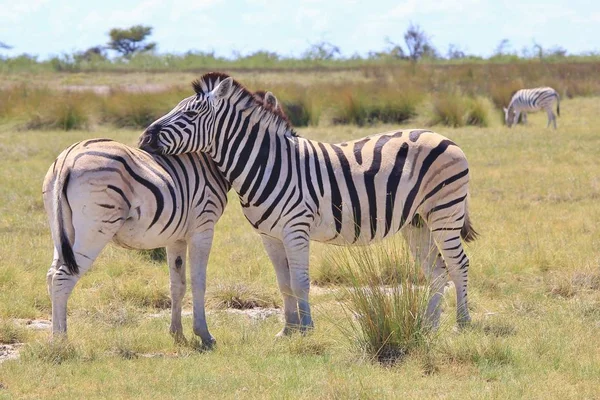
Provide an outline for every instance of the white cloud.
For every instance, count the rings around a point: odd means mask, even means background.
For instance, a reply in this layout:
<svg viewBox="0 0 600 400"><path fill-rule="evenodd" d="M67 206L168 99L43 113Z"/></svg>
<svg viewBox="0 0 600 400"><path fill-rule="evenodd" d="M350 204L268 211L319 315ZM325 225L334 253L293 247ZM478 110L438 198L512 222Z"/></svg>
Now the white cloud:
<svg viewBox="0 0 600 400"><path fill-rule="evenodd" d="M45 4L49 3L49 0L19 0L15 1L7 2L0 7L0 20L6 20L14 22L24 20L29 14L34 13L41 9Z"/></svg>

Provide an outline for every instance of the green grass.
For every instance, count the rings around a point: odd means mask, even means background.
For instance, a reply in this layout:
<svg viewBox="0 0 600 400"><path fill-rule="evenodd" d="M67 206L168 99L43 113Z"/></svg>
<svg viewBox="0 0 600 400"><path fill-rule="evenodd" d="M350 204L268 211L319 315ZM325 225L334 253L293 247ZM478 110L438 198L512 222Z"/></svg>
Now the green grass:
<svg viewBox="0 0 600 400"><path fill-rule="evenodd" d="M479 398L573 399L597 397L600 384L600 354L597 343L600 332L600 249L600 172L599 98L564 99L558 130L547 129L544 113L530 114L529 125L506 128L494 117L488 127L434 128L460 145L468 156L472 177L470 206L475 227L482 235L466 249L470 257L469 294L473 327L459 333L453 330L455 304L453 288L444 296L443 328L429 351L415 351L393 366L380 366L355 348L340 327L352 328L339 298L344 288L334 282L325 287L313 285L312 298L316 328L310 336L278 340L273 337L283 324L277 316L255 319L217 307L219 288L245 285L278 302L276 277L258 238L242 215L235 193L217 228L208 270L209 326L218 343L213 351L200 351L193 345L176 345L169 334L169 313L160 301L169 291L167 264L147 260L145 255L109 245L75 289L69 303L69 347L49 345L47 331L21 330L8 325L16 319L49 318L50 306L44 277L52 259L52 247L40 192L43 176L55 157L70 143L90 137L110 137L134 145L140 132L99 127L96 131L15 130L12 125L0 125L0 301L0 332L5 341L24 340L20 359L0 363L0 398L196 398L200 395L209 398ZM300 135L332 141L342 141L392 129L391 124L371 127L341 126L299 128ZM332 247L316 244L310 247L313 279ZM186 315L183 322L188 339L192 335L191 317ZM409 124L422 127L429 117L423 115ZM189 290L184 301L184 310L192 310Z"/></svg>

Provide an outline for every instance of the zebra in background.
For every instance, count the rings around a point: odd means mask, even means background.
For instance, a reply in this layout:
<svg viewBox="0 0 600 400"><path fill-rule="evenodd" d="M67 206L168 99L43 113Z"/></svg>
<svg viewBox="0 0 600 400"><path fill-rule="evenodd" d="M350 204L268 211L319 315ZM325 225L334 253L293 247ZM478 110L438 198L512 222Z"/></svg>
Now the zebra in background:
<svg viewBox="0 0 600 400"><path fill-rule="evenodd" d="M91 139L74 144L62 152L48 170L43 185L43 197L54 244L54 259L47 275L48 291L52 301L52 334L67 333L67 301L77 281L88 270L103 248L111 241L125 248L138 249L167 248L167 261L170 269L171 315L170 331L177 341L184 340L181 318L182 301L186 288L186 254L188 249L193 299L193 329L205 345L211 345L215 342L208 329L205 316L206 267L213 238L214 226L224 211L230 186L208 155L201 153L172 156L153 155L108 139ZM264 106L277 108L277 101L270 92L257 94Z"/></svg>
<svg viewBox="0 0 600 400"><path fill-rule="evenodd" d="M510 127L518 122L520 113L522 116L523 123L527 123L527 112L537 111L543 109L547 112L548 119L547 128L552 121L555 130L557 128L556 117L552 110L552 104L556 101L557 107L556 112L560 117L560 111L559 102L560 104L559 94L553 88L547 87L539 87L541 88L525 89L519 90L513 95L508 107L503 109L505 114L505 121L508 127Z"/></svg>
<svg viewBox="0 0 600 400"><path fill-rule="evenodd" d="M467 303L467 276L469 261L460 239L473 240L476 234L471 225L467 204L469 172L465 155L455 143L436 133L426 130L393 131L339 144L329 144L298 137L289 124L278 112L262 107L244 87L225 74L209 73L193 83L196 94L181 101L173 110L150 125L140 138L140 147L150 152L164 154L180 154L200 151L208 154L238 194L246 218L260 234L274 267L284 302L285 326L278 335L286 335L299 328L303 331L313 326L308 298L310 283L308 269L310 240L340 245L372 243L402 230L414 257L422 262L426 274L431 277L432 294L426 314L434 326L438 325L442 294L449 277L457 287L457 322L462 326L470 321Z"/></svg>

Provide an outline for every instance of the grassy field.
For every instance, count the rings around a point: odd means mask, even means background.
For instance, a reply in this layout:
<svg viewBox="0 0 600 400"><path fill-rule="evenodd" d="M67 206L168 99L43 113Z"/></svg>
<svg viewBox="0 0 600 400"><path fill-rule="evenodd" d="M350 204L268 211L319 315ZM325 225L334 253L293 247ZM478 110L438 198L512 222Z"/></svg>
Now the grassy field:
<svg viewBox="0 0 600 400"><path fill-rule="evenodd" d="M340 303L340 286L312 286L317 330L309 336L278 340L273 337L282 325L279 314L263 313L263 319L217 307L224 294L232 291L280 305L275 276L258 237L245 222L233 192L229 207L218 225L209 265L209 326L219 345L208 353L174 344L168 333L168 272L165 265L151 261L139 253L109 246L76 287L69 303L70 344L59 349L48 344L49 331L27 329L26 320L49 318L50 304L45 285L45 275L52 259L52 247L41 196L41 183L47 168L59 152L72 142L91 137L109 137L134 145L139 132L101 127L94 131L17 131L8 126L0 127L0 320L0 343L22 342L19 359L0 363L0 398L27 398L392 398L563 399L600 398L600 227L600 133L600 98L578 98L562 102L558 130L545 129L546 114L531 115L529 125L509 130L494 120L488 128L435 128L465 149L472 173L471 208L473 221L481 237L466 248L471 258L470 283L473 327L458 333L453 328L455 307L452 290L445 297L443 325L430 351L413 353L395 366L382 366L360 353L345 335L349 322ZM329 141L340 141L386 130L391 126L299 128L299 135ZM332 248L315 244L311 251L311 277L318 280ZM186 335L191 336L191 315L184 316ZM425 121L417 119L404 127L419 126ZM186 311L192 308L188 292Z"/></svg>

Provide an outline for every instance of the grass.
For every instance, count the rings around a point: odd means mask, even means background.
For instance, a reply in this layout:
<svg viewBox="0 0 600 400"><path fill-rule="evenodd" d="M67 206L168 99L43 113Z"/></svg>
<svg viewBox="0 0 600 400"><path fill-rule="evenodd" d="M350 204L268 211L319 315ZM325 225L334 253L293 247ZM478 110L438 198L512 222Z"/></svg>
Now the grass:
<svg viewBox="0 0 600 400"><path fill-rule="evenodd" d="M352 323L338 298L345 288L334 281L325 287L314 284L311 294L316 327L310 336L276 340L273 336L283 325L276 315L257 320L209 305L207 319L218 346L209 352L175 344L169 334L169 311L141 299L162 299L168 292L168 269L165 263L154 262L137 252L108 246L76 287L69 302L69 346L50 346L47 331L1 334L24 343L20 359L0 363L0 398L167 398L195 398L199 395L215 398L437 398L500 398L555 399L595 398L600 384L600 353L596 342L600 331L599 249L600 237L600 162L597 157L600 98L591 97L564 99L558 130L545 129L545 114L530 114L529 125L507 129L492 117L488 127L434 128L460 145L468 156L472 175L470 204L474 225L482 235L465 249L470 256L469 295L474 327L460 333L453 330L455 307L453 288L444 296L441 333L429 351L415 350L394 366L383 366L364 356L345 336ZM53 160L68 144L90 137L111 137L128 144L135 144L139 131L101 126L94 131L16 130L12 124L0 125L0 157L3 161L0 200L0 328L18 319L49 318L50 306L44 277L52 259L52 246L40 194L42 178ZM257 236L245 221L234 193L230 193L230 203L217 228L208 270L209 298L221 287L245 285L279 301L275 274ZM391 125L367 127L346 126L314 126L298 129L300 135L331 141L342 141L392 129ZM319 281L317 272L332 247L315 243L311 247L312 278ZM185 335L191 338L192 316L183 317ZM409 123L417 128L429 120L423 113ZM184 301L184 311L192 310L189 289Z"/></svg>
<svg viewBox="0 0 600 400"><path fill-rule="evenodd" d="M351 327L342 329L352 344L367 356L384 364L392 365L402 360L411 353L417 350L428 352L435 335L425 315L430 295L427 279L418 279L422 274L420 266L410 259L407 250L399 248L398 237L373 246L365 247L346 247L341 251L333 252L327 258L329 264L336 265L348 278L349 282L342 300L347 317L351 322Z"/></svg>

